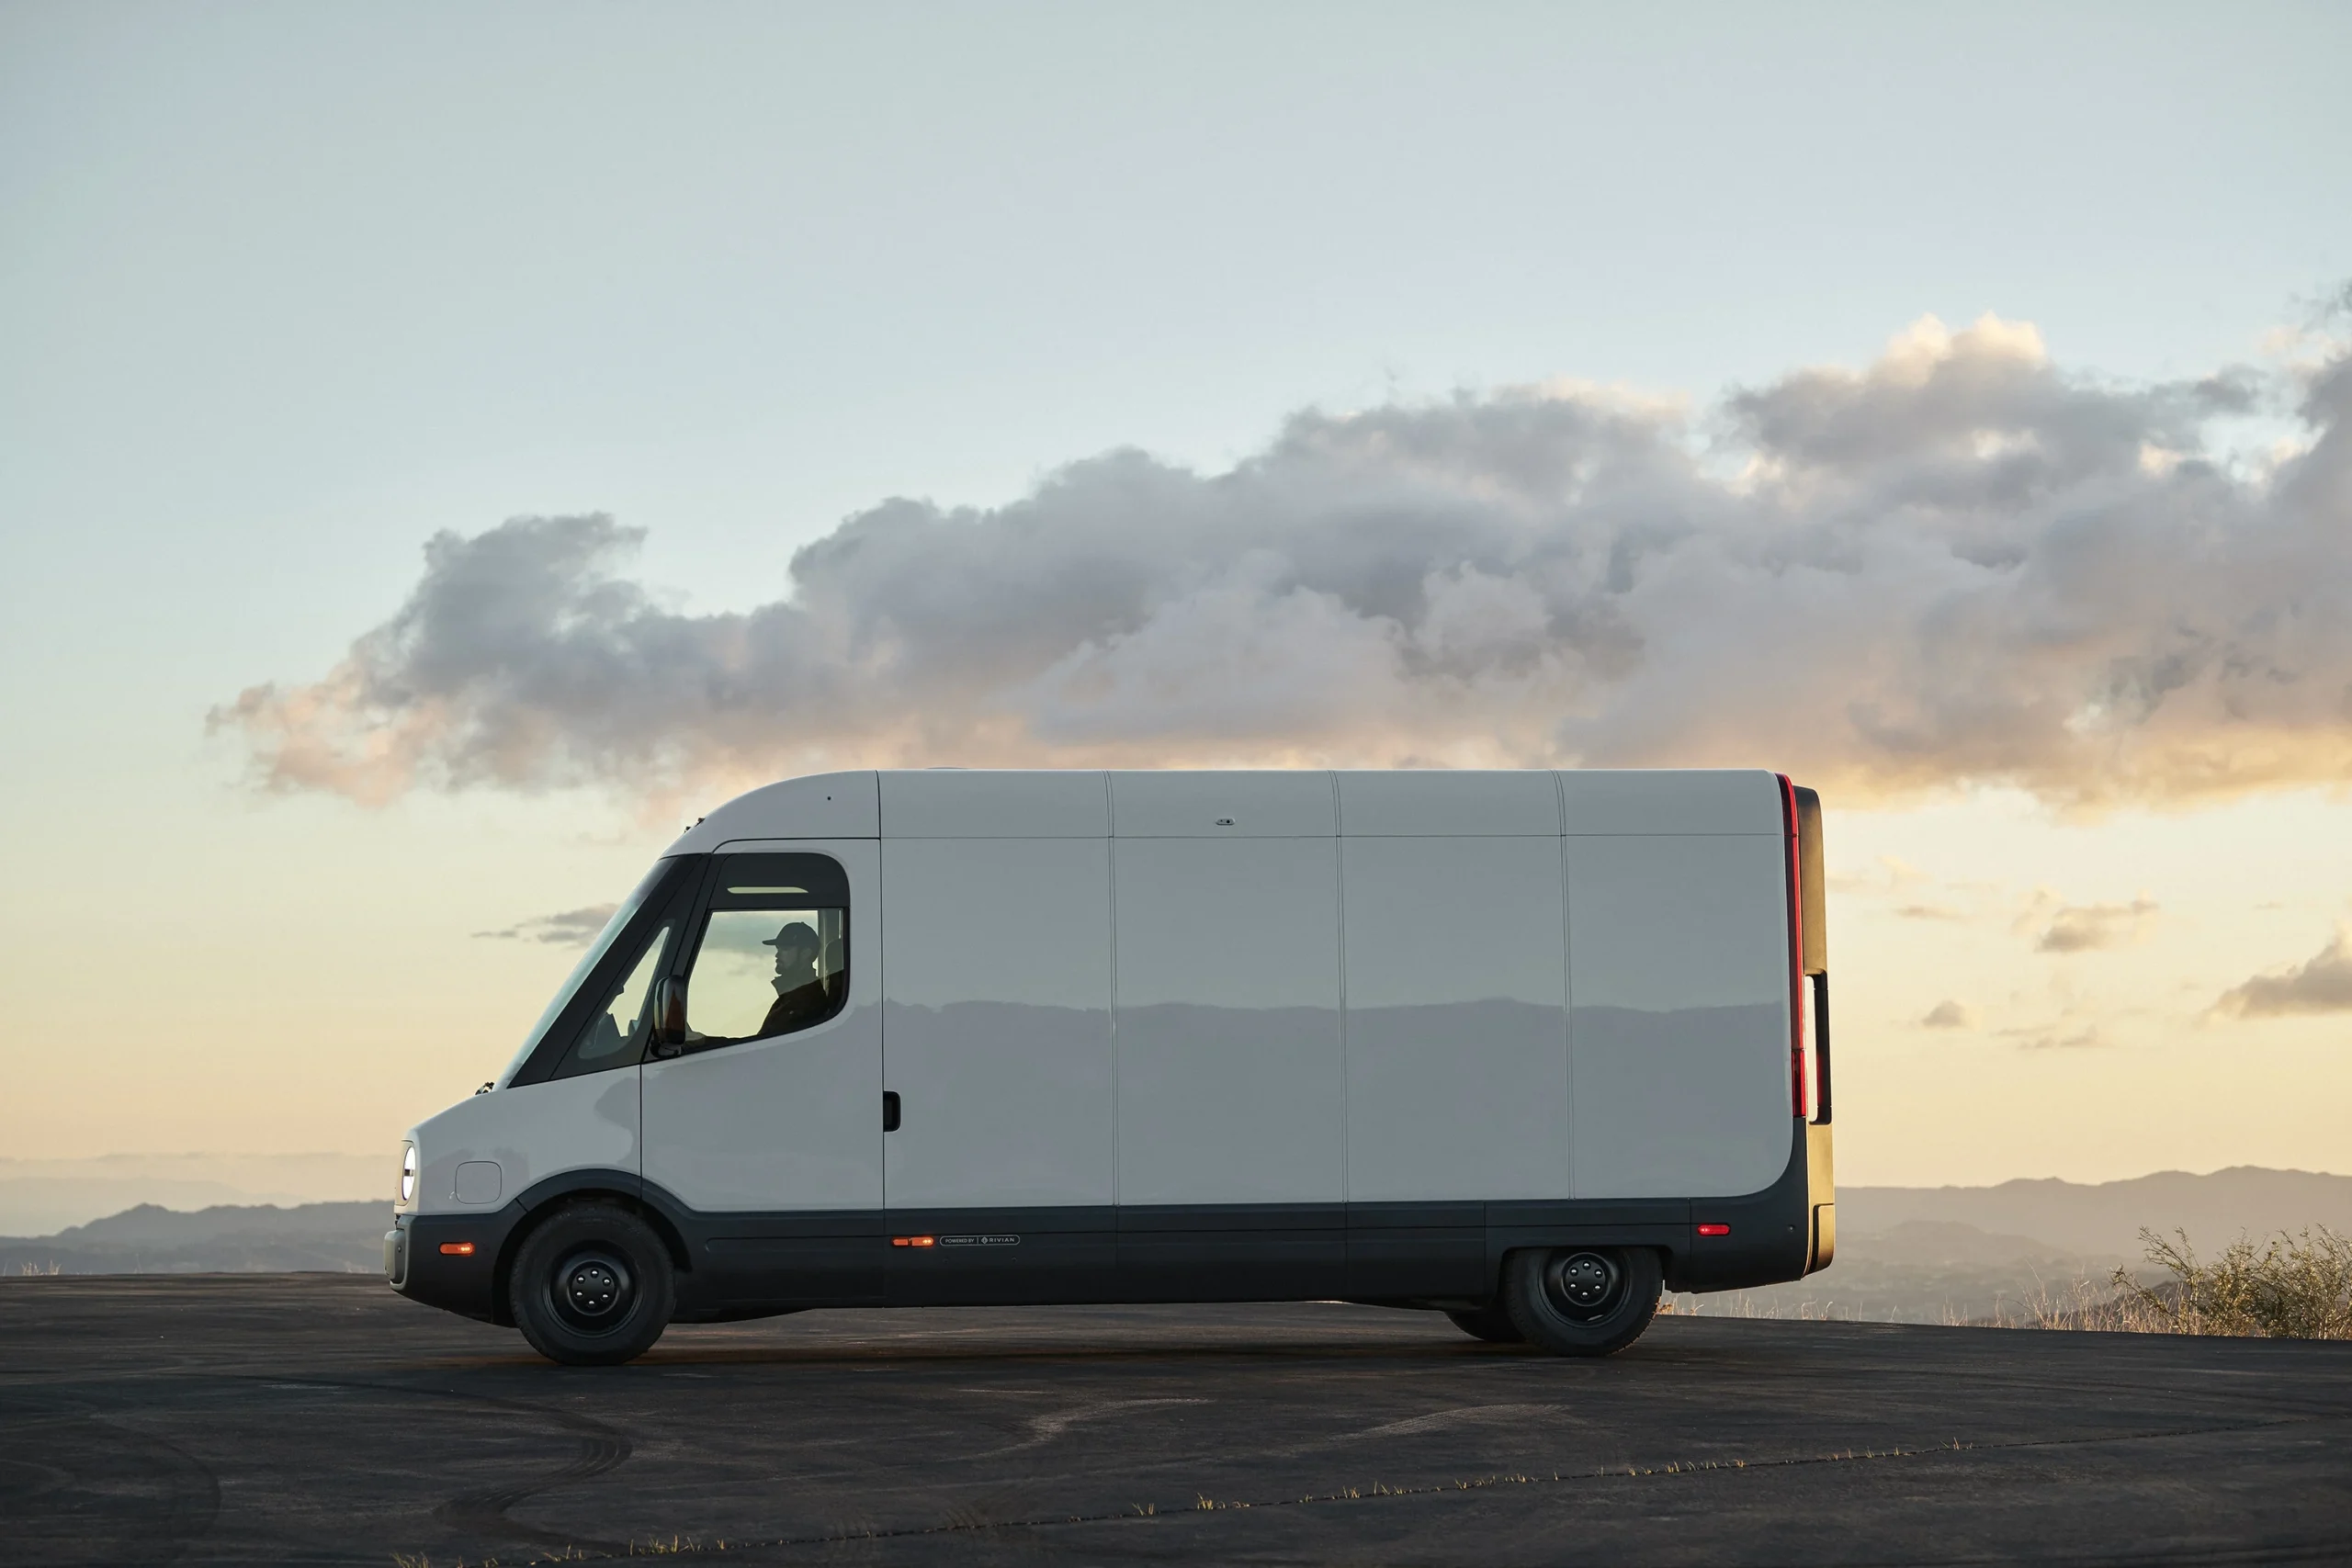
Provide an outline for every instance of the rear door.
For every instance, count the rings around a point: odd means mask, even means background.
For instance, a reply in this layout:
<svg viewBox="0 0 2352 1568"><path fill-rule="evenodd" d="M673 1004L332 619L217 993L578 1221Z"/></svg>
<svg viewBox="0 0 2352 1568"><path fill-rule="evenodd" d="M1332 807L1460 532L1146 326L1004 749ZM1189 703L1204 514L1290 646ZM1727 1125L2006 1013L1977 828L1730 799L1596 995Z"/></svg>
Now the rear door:
<svg viewBox="0 0 2352 1568"><path fill-rule="evenodd" d="M641 1070L643 1171L647 1182L696 1215L707 1256L695 1263L724 1283L723 1299L763 1303L879 1300L884 1253L881 1016L878 943L870 941L879 907L877 844L859 840L769 843L717 856L673 975L685 985L686 1041L675 1055L646 1061Z"/></svg>
<svg viewBox="0 0 2352 1568"><path fill-rule="evenodd" d="M1738 1196L1770 1187L1791 1158L1791 1106L1787 849L1778 836L1722 834L1570 837L1567 843L1571 1010L1572 1190L1576 1198Z"/></svg>

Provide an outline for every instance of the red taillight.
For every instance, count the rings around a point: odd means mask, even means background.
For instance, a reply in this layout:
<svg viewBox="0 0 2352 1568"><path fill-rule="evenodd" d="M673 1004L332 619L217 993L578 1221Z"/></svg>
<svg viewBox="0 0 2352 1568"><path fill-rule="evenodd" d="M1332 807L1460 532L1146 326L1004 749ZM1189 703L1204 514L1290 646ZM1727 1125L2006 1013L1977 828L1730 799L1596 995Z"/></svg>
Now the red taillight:
<svg viewBox="0 0 2352 1568"><path fill-rule="evenodd" d="M935 1246L935 1236L926 1235L897 1236L891 1237L891 1246L900 1247L931 1247Z"/></svg>
<svg viewBox="0 0 2352 1568"><path fill-rule="evenodd" d="M439 1250L441 1254L450 1256L472 1256L477 1248L475 1244L469 1241L440 1243Z"/></svg>
<svg viewBox="0 0 2352 1568"><path fill-rule="evenodd" d="M1787 774L1777 775L1782 795L1788 859L1789 927L1791 977L1792 1066L1792 1101L1799 1120L1811 1121L1815 1112L1805 977L1804 974L1801 840L1794 784Z"/></svg>
<svg viewBox="0 0 2352 1568"><path fill-rule="evenodd" d="M1795 1002L1797 1040L1795 1050L1798 1115L1804 1120L1811 1122L1817 1112L1816 1095L1817 1085L1815 1068L1813 1000L1805 977L1799 975Z"/></svg>
<svg viewBox="0 0 2352 1568"><path fill-rule="evenodd" d="M1731 1227L1725 1224L1700 1224L1695 1228L1699 1236L1713 1237L1727 1236L1730 1233Z"/></svg>

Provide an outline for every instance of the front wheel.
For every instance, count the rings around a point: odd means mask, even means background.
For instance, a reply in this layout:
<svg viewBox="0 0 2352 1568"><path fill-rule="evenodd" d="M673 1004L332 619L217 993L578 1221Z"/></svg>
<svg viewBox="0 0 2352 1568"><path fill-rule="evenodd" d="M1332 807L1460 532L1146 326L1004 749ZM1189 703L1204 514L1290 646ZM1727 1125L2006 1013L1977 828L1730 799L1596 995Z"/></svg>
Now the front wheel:
<svg viewBox="0 0 2352 1568"><path fill-rule="evenodd" d="M561 1210L528 1235L515 1257L508 1281L515 1322L530 1344L548 1359L570 1365L615 1365L629 1361L651 1347L667 1328L675 1301L671 1259L662 1239L642 1218L615 1204L582 1203Z"/></svg>
<svg viewBox="0 0 2352 1568"><path fill-rule="evenodd" d="M1529 1249L1511 1254L1504 1268L1502 1303L1515 1325L1532 1345L1556 1355L1603 1356L1616 1352L1640 1337L1655 1315L1661 1285L1661 1267L1657 1253L1646 1248L1563 1247Z"/></svg>

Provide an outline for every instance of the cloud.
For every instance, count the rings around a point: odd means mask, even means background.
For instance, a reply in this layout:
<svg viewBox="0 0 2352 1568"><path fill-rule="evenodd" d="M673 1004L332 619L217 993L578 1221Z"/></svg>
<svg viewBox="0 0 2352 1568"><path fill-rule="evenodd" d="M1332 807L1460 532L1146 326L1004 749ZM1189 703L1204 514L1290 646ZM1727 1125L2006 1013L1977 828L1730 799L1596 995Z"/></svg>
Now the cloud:
<svg viewBox="0 0 2352 1568"><path fill-rule="evenodd" d="M1963 911L1949 906L1933 904L1916 903L1896 907L1892 913L1900 919L1948 921L1958 921L1967 919Z"/></svg>
<svg viewBox="0 0 2352 1568"><path fill-rule="evenodd" d="M1200 473L1130 450L1069 464L1016 502L986 511L891 499L798 551L773 597L750 608L689 613L627 573L643 533L604 515L517 518L476 535L436 534L408 602L317 681L254 685L212 712L213 728L242 738L264 784L381 802L415 788L597 784L657 799L827 767L934 763L1769 765L1855 801L1979 783L2019 786L2063 808L2191 800L2352 773L2352 357L2172 382L2118 386L2054 365L2034 329L1989 317L1959 333L1925 321L1864 369L1804 368L1701 412L1568 384L1291 418L1266 448L1225 472ZM2298 424L2282 457L2242 463L2219 449L2229 422L2269 411Z"/></svg>
<svg viewBox="0 0 2352 1568"><path fill-rule="evenodd" d="M1891 854L1878 856L1879 871L1874 874L1832 872L1827 884L1833 891L1852 894L1894 894L1906 888L1931 884L1934 879L1901 858Z"/></svg>
<svg viewBox="0 0 2352 1568"><path fill-rule="evenodd" d="M582 945L594 937L609 920L617 906L609 904L587 907L527 919L504 929L474 932L477 938L509 940L526 940L553 944Z"/></svg>
<svg viewBox="0 0 2352 1568"><path fill-rule="evenodd" d="M2034 943L2037 952L2064 954L2121 946L2137 940L2159 906L2143 896L2130 904L2101 904L2059 907Z"/></svg>
<svg viewBox="0 0 2352 1568"><path fill-rule="evenodd" d="M2085 1021L2078 1008L2070 1004L2061 1009L2058 1016L2048 1023L2006 1027L1996 1032L1999 1037L2012 1040L2019 1049L2032 1051L2060 1051L2106 1048L2110 1043L2098 1021Z"/></svg>
<svg viewBox="0 0 2352 1568"><path fill-rule="evenodd" d="M1940 1001L1917 1021L1920 1027L1935 1030L1973 1030L1978 1026L1979 1019L1974 1010L1955 1000L1946 999Z"/></svg>
<svg viewBox="0 0 2352 1568"><path fill-rule="evenodd" d="M2256 1018L2352 1011L2352 925L2340 926L2333 942L2303 964L2278 975L2254 976L2222 995L2214 1004L2213 1012L2225 1017Z"/></svg>
<svg viewBox="0 0 2352 1568"><path fill-rule="evenodd" d="M2061 1033L2055 1029L2040 1032L2007 1032L2022 1035L2018 1042L2020 1048L2030 1050L2066 1050L2104 1048L2109 1043L2094 1025L2071 1033Z"/></svg>

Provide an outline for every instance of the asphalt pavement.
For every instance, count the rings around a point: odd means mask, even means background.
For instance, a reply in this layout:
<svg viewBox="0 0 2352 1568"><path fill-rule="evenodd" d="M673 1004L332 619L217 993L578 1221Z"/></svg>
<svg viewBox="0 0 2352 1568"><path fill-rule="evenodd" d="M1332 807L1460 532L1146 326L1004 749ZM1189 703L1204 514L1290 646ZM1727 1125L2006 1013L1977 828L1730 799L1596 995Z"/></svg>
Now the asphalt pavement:
<svg viewBox="0 0 2352 1568"><path fill-rule="evenodd" d="M1437 1314L1325 1304L811 1313L762 1323L675 1328L639 1364L604 1371L543 1363L514 1334L421 1308L362 1276L15 1278L0 1281L0 1561L15 1563L484 1563L686 1552L717 1563L1848 1563L2352 1562L2352 1345L1671 1317L1616 1359L1568 1361L1466 1339Z"/></svg>

